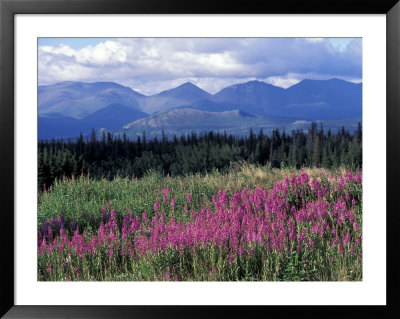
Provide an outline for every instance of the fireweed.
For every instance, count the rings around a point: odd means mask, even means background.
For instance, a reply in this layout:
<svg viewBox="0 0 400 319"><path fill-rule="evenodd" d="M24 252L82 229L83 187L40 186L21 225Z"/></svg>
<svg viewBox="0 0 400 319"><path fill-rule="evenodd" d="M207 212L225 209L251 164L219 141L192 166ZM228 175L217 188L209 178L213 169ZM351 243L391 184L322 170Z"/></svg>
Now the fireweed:
<svg viewBox="0 0 400 319"><path fill-rule="evenodd" d="M256 280L271 281L284 280L288 281L311 280L362 280L362 178L360 173L346 172L342 175L321 175L312 178L306 173L294 174L269 189L240 190L228 198L228 194L220 190L212 198L212 207L203 207L197 211L188 209L192 196L187 192L184 211L178 219L174 214L176 209L175 199L169 197L169 189L159 190L152 212L134 216L129 210L120 222L110 203L109 212L102 206L103 215L98 230L84 229L76 224L65 225L64 216L44 222L38 233L38 280L179 280Z"/></svg>

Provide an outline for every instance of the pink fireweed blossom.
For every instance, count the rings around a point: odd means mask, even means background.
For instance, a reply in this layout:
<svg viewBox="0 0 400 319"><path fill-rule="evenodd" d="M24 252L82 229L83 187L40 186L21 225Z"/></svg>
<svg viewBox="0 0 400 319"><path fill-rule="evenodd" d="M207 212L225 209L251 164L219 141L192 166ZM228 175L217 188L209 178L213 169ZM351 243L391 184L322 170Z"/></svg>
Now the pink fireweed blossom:
<svg viewBox="0 0 400 319"><path fill-rule="evenodd" d="M145 210L142 216L142 219L144 223L147 223L148 221L148 215L146 211ZM140 216L136 216L136 222L139 223L140 223Z"/></svg>
<svg viewBox="0 0 400 319"><path fill-rule="evenodd" d="M43 254L43 253L46 249L46 240L44 236L40 246L39 251L39 256Z"/></svg>
<svg viewBox="0 0 400 319"><path fill-rule="evenodd" d="M191 201L191 194L189 193L187 193L186 198L187 203L190 203Z"/></svg>
<svg viewBox="0 0 400 319"><path fill-rule="evenodd" d="M154 204L154 212L156 213L160 211L160 206L158 200L156 200Z"/></svg>
<svg viewBox="0 0 400 319"><path fill-rule="evenodd" d="M49 245L47 247L47 253L51 253L58 245L58 240L56 237L51 244L50 242Z"/></svg>
<svg viewBox="0 0 400 319"><path fill-rule="evenodd" d="M232 266L234 262L233 261L233 257L234 259L232 252L231 252L228 257L228 262L230 266Z"/></svg>
<svg viewBox="0 0 400 319"><path fill-rule="evenodd" d="M344 179L341 177L339 180L338 184L337 185L337 192L339 192L344 188L345 184Z"/></svg>
<svg viewBox="0 0 400 319"><path fill-rule="evenodd" d="M97 245L97 238L94 234L92 237L92 240L87 243L87 250L93 257L96 253Z"/></svg>
<svg viewBox="0 0 400 319"><path fill-rule="evenodd" d="M309 179L309 177L307 173L301 173L300 178L300 184L303 185L308 183Z"/></svg>
<svg viewBox="0 0 400 319"><path fill-rule="evenodd" d="M309 237L308 242L310 248L313 249L314 249L314 242L312 238L313 237Z"/></svg>
<svg viewBox="0 0 400 319"><path fill-rule="evenodd" d="M167 188L166 188L162 190L163 194L163 201L164 203L168 202L168 197L170 190Z"/></svg>
<svg viewBox="0 0 400 319"><path fill-rule="evenodd" d="M51 241L53 238L53 234L52 227L50 226L48 226L48 239Z"/></svg>
<svg viewBox="0 0 400 319"><path fill-rule="evenodd" d="M109 221L111 229L112 228L116 228L118 227L117 223L117 219L116 212L115 210L111 210L111 217Z"/></svg>

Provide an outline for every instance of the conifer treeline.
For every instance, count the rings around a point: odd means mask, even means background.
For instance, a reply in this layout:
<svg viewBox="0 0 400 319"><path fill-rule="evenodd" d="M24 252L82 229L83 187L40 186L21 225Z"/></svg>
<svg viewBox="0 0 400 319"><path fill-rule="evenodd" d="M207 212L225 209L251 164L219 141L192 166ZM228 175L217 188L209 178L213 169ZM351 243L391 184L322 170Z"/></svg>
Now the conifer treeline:
<svg viewBox="0 0 400 319"><path fill-rule="evenodd" d="M234 162L245 161L249 163L268 164L275 168L311 166L330 168L336 168L342 165L357 167L362 167L362 132L360 123L355 133L351 134L342 127L338 132L324 132L322 125L318 128L317 123L313 123L307 132L299 131L293 131L291 135L274 130L271 136L264 135L262 131L255 133L251 129L248 137L241 137L211 132L199 135L194 134L167 139L164 134L161 139L147 140L145 134L133 141L126 138L115 138L110 133L104 134L101 139L97 139L94 131L89 139L84 140L82 136L74 142L61 140L43 141L38 142L38 186L40 190L51 185L54 180L63 176L70 177L89 173L92 178L106 178L111 179L118 175L124 177L142 177L150 168L164 174L175 175L210 171L216 168L222 171L226 169Z"/></svg>

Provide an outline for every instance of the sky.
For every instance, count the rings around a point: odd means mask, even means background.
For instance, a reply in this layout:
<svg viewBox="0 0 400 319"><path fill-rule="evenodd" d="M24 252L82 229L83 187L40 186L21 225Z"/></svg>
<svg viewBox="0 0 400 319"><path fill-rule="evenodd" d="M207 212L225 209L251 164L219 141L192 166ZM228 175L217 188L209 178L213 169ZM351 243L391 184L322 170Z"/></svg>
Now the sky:
<svg viewBox="0 0 400 319"><path fill-rule="evenodd" d="M38 38L38 77L39 85L46 85L64 81L96 82L103 81L116 82L148 96L177 86L188 81L213 94L230 85L257 80L286 88L304 79L316 79L320 80L336 78L354 82L362 82L362 38L356 38Z"/></svg>

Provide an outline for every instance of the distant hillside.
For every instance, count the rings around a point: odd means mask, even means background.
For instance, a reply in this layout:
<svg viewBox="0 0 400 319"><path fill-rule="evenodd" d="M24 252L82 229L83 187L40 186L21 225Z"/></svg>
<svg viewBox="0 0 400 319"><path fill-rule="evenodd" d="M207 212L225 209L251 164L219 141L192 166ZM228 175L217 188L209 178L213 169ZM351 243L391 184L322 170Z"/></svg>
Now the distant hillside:
<svg viewBox="0 0 400 319"><path fill-rule="evenodd" d="M215 112L201 111L196 109L182 108L153 114L148 117L137 120L116 131L114 135L122 135L125 133L127 137L134 138L141 135L145 132L147 137L161 137L163 132L168 137L184 135L192 132L201 133L210 131L219 132L226 132L233 135L240 136L248 135L251 127L257 134L261 128L265 134L270 134L273 129L285 130L288 132L299 129L300 130L308 128L311 124L311 121L305 121L294 118L270 116L252 115L243 111L239 110L220 112ZM324 121L324 127L336 130L345 125L351 131L355 130L361 118L351 118L353 119Z"/></svg>
<svg viewBox="0 0 400 319"><path fill-rule="evenodd" d="M233 85L225 88L213 96L212 101L219 103L230 104L236 108L254 114L281 115L280 108L286 104L286 90L282 88L271 85L264 82L256 81L249 81L251 82Z"/></svg>
<svg viewBox="0 0 400 319"><path fill-rule="evenodd" d="M82 119L76 119L69 117L52 117L54 118L39 117L38 122L38 139L65 138L73 138L79 136L80 134L87 135L91 133L92 128L96 130L103 128L109 130L116 130L124 125L141 118L148 116L148 114L127 107L119 104L111 104Z"/></svg>
<svg viewBox="0 0 400 319"><path fill-rule="evenodd" d="M47 139L50 140L53 138L58 139L64 138L65 139L74 137L79 136L80 132L87 135L90 131L90 129L82 128L79 124L79 120L69 117L60 117L54 118L42 117L38 117L38 139L41 140Z"/></svg>
<svg viewBox="0 0 400 319"><path fill-rule="evenodd" d="M55 117L54 114L59 116L70 117L80 119L85 117L111 104L120 104L135 110L140 111L140 107L136 99L144 96L128 88L112 82L99 82L93 83L71 82L62 82L51 85L43 86L39 86L38 91L38 110L39 116Z"/></svg>
<svg viewBox="0 0 400 319"><path fill-rule="evenodd" d="M258 116L251 115L242 111L234 110L235 111L215 112L202 111L195 109L184 108L182 109L176 109L153 114L146 118L140 119L123 127L122 130L117 131L116 134L121 134L125 133L128 137L135 137L142 134L144 130L148 137L161 136L163 129L166 136L189 134L193 131L198 133L210 131L210 130L231 133L235 135L242 135L247 134L250 127L259 127L263 126L265 128L269 125L276 126L280 119L268 119Z"/></svg>
<svg viewBox="0 0 400 319"><path fill-rule="evenodd" d="M357 84L337 79L332 79L326 81L308 80L304 80L286 90L286 103L281 109L282 113L291 114L297 117L313 119L325 120L355 117L360 117L362 113L362 83Z"/></svg>
<svg viewBox="0 0 400 319"><path fill-rule="evenodd" d="M112 130L116 130L129 123L138 119L144 118L148 116L148 114L141 111L135 110L120 104L111 104L104 108L99 110L94 113L89 115L81 120L81 123L86 126L105 128Z"/></svg>

